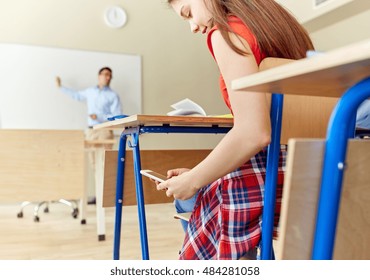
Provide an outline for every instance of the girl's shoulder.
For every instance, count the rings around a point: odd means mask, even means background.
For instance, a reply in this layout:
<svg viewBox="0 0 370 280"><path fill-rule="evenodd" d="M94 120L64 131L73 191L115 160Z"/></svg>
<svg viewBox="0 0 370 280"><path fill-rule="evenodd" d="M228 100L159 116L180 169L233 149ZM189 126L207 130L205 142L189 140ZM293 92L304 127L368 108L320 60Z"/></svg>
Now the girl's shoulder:
<svg viewBox="0 0 370 280"><path fill-rule="evenodd" d="M228 24L231 31L245 40L249 45L254 55L257 59L258 63L259 63L263 56L261 53L257 40L256 36L255 35L247 25L245 25L241 19L235 16L230 16L228 19ZM208 33L207 40L207 44L210 51L214 57L213 53L212 40L211 38L213 33L218 29L217 25L216 25L212 27L212 28Z"/></svg>
<svg viewBox="0 0 370 280"><path fill-rule="evenodd" d="M242 20L235 16L230 16L228 19L228 24L231 31L245 39L251 39L255 40L255 36L248 26L244 24ZM212 27L212 29L208 32L208 36L207 41L210 41L212 35L214 31L218 30L218 26L216 25Z"/></svg>

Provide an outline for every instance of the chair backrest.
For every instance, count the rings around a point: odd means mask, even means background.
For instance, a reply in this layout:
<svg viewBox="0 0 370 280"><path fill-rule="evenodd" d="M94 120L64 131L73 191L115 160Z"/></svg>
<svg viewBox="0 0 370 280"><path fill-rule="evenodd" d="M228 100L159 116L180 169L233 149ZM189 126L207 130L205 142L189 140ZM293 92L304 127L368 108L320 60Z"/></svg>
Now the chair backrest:
<svg viewBox="0 0 370 280"><path fill-rule="evenodd" d="M324 148L325 143L324 139L290 139L289 145L280 221L279 246L277 253L277 259L311 259L313 240L315 231L316 215L320 186ZM368 163L370 159L370 141L358 140L350 140L348 147L339 214L333 259L370 259L370 186L370 175Z"/></svg>

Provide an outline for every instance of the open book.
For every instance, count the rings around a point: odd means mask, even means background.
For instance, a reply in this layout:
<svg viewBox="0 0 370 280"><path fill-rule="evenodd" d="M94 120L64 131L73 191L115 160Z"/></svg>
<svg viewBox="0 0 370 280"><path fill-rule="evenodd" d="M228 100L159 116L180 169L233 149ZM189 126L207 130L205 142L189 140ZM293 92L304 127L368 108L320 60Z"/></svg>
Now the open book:
<svg viewBox="0 0 370 280"><path fill-rule="evenodd" d="M202 107L193 101L187 98L184 99L176 103L171 105L171 106L174 110L167 113L168 116L172 116L191 115L206 116L206 113Z"/></svg>

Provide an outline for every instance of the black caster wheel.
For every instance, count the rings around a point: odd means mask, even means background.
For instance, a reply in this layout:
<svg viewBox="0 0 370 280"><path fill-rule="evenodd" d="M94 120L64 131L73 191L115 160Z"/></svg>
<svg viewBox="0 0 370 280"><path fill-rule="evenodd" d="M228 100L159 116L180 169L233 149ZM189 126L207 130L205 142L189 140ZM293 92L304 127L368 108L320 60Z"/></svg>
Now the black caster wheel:
<svg viewBox="0 0 370 280"><path fill-rule="evenodd" d="M75 220L78 216L78 209L74 209L72 213L73 218L75 218Z"/></svg>
<svg viewBox="0 0 370 280"><path fill-rule="evenodd" d="M49 208L47 207L44 208L44 213L49 213Z"/></svg>
<svg viewBox="0 0 370 280"><path fill-rule="evenodd" d="M23 212L19 212L18 214L17 212L17 216L18 218L22 218L23 216Z"/></svg>
<svg viewBox="0 0 370 280"><path fill-rule="evenodd" d="M98 241L105 241L105 234L101 235L98 235Z"/></svg>
<svg viewBox="0 0 370 280"><path fill-rule="evenodd" d="M81 224L86 224L86 219L82 219L81 222Z"/></svg>
<svg viewBox="0 0 370 280"><path fill-rule="evenodd" d="M34 218L34 222L39 222L40 220L38 216L35 216Z"/></svg>

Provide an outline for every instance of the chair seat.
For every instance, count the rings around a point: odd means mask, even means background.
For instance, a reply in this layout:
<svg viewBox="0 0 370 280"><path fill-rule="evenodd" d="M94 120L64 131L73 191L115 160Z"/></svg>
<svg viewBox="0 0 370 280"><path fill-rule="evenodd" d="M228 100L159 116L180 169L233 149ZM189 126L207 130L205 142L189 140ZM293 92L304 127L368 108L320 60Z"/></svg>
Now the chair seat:
<svg viewBox="0 0 370 280"><path fill-rule="evenodd" d="M174 218L177 219L183 220L189 222L190 217L192 213L193 212L188 212L184 213L178 213L174 214Z"/></svg>

